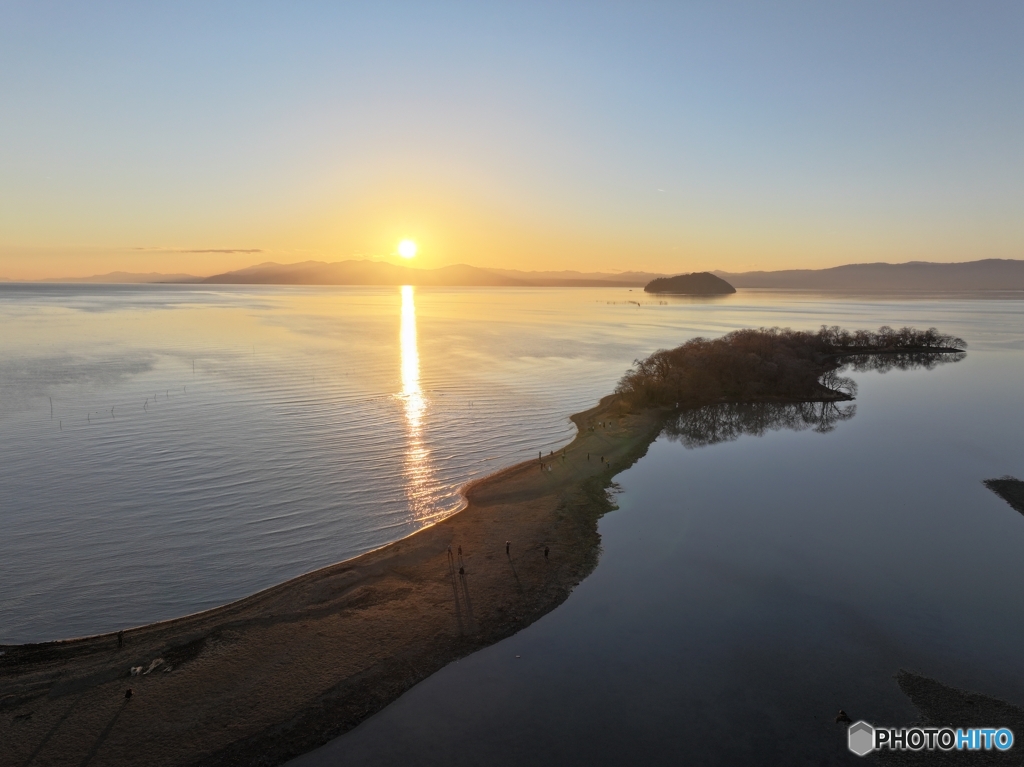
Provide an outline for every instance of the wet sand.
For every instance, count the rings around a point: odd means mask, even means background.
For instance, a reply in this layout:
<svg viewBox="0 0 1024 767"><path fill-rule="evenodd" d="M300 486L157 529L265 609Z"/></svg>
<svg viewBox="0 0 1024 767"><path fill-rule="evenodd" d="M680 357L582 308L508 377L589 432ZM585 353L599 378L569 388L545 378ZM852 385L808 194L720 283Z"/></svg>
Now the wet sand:
<svg viewBox="0 0 1024 767"><path fill-rule="evenodd" d="M506 469L468 486L465 509L440 523L368 554L310 573L221 608L124 631L122 647L115 633L67 641L0 647L0 765L276 765L349 730L443 666L518 631L559 605L594 567L599 553L598 518L612 507L605 492L613 476L641 458L662 427L666 412L626 413L613 395L593 409L573 416L580 433L564 451ZM150 672L132 677L131 668L140 667Z"/></svg>

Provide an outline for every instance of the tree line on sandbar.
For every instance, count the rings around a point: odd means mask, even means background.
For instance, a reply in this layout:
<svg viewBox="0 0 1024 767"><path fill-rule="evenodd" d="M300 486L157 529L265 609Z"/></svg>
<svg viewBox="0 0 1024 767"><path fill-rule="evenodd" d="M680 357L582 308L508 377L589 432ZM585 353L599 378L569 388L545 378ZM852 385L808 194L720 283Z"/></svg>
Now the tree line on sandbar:
<svg viewBox="0 0 1024 767"><path fill-rule="evenodd" d="M695 338L674 349L658 351L635 363L616 386L616 392L629 407L690 407L723 402L850 400L856 392L855 382L838 374L845 365L853 364L856 369L867 369L866 359L884 354L892 361L886 367L930 367L943 357L953 361L963 358L964 339L940 333L937 329L892 328L884 325L877 332L861 330L853 331L823 325L817 333L776 328L745 329L734 331L718 339Z"/></svg>

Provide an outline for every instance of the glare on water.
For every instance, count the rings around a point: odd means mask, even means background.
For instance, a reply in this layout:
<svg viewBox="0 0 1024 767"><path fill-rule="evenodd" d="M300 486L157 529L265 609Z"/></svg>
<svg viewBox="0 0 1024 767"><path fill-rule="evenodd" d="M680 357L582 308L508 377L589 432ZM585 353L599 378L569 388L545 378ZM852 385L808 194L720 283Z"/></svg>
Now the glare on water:
<svg viewBox="0 0 1024 767"><path fill-rule="evenodd" d="M431 462L430 452L423 438L422 421L427 405L420 382L420 363L417 338L415 295L413 286L401 286L402 299L400 340L402 396L406 426L406 443L404 457L406 491L412 516L418 522L428 522L444 515L445 510L438 507L437 502L446 489L437 482Z"/></svg>

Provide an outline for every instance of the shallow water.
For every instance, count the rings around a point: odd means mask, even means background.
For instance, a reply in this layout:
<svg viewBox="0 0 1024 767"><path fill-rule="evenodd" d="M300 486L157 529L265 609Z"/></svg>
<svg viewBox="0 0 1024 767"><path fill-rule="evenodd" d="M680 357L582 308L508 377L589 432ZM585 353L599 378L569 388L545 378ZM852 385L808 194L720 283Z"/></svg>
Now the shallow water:
<svg viewBox="0 0 1024 767"><path fill-rule="evenodd" d="M748 413L745 420L729 413L704 414L704 435L735 436L732 440L703 439L691 419L682 439L662 436L638 463L618 476L617 508L600 521L603 551L598 566L560 607L516 635L441 670L352 732L291 763L292 767L330 765L617 764L847 764L855 761L834 718L839 708L876 724L903 725L920 718L893 679L900 667L1024 705L1024 659L1019 650L1024 627L1024 518L982 485L981 480L1010 473L1024 478L1023 304L843 304L833 308L845 325L873 310L877 321L932 323L971 341L967 359L928 371L852 373L860 385L855 415L816 432L813 422L782 414Z"/></svg>
<svg viewBox="0 0 1024 767"><path fill-rule="evenodd" d="M1024 345L1024 302L960 297L873 300L745 291L724 300L654 300L624 289L201 288L193 286L6 286L0 293L0 642L36 641L116 629L205 609L395 540L457 509L462 483L561 444L575 433L568 416L608 393L634 358L701 334L716 335L738 327L774 325L811 329L823 322L872 328L881 324L935 326L969 339L972 351L965 363L922 375L947 384L964 401L1001 402ZM946 397L942 423L960 423L960 401ZM838 436L862 428L860 415L835 431ZM963 377L963 370L978 370L976 360L991 360L983 375ZM765 478L764 497L778 496L776 484ZM920 374L891 374L877 380L911 380ZM1005 454L1006 467L987 474L1020 471ZM705 471L729 485L726 475L710 466ZM1001 429L1013 421L1013 414L995 419Z"/></svg>

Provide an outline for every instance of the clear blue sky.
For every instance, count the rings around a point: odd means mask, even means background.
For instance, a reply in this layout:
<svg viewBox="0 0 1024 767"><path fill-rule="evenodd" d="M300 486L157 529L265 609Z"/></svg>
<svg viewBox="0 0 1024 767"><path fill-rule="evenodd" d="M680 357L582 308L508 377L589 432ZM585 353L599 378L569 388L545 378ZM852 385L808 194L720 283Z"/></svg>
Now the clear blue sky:
<svg viewBox="0 0 1024 767"><path fill-rule="evenodd" d="M515 268L646 269L665 271L825 266L854 261L957 260L1024 255L1024 3L673 3L55 3L8 1L0 9L0 276L20 278L127 270L208 273L264 260L288 261L389 255L403 236L416 239L423 267L459 262ZM196 253L238 249L262 253Z"/></svg>

